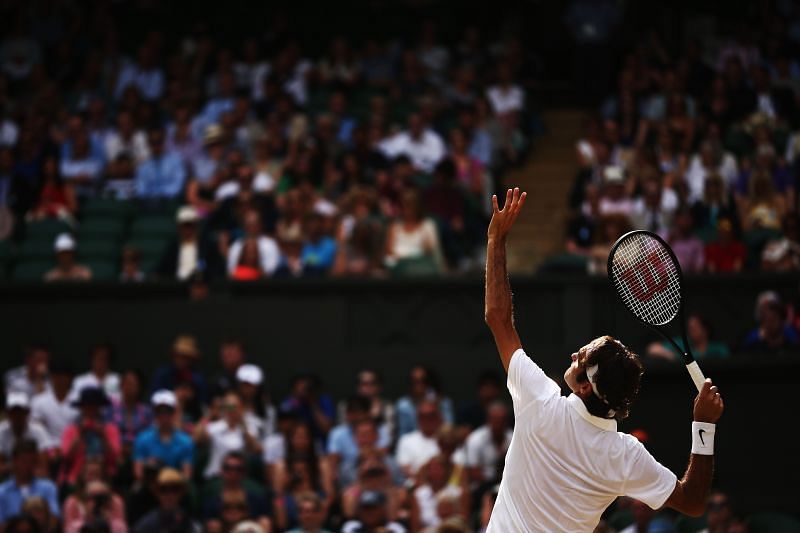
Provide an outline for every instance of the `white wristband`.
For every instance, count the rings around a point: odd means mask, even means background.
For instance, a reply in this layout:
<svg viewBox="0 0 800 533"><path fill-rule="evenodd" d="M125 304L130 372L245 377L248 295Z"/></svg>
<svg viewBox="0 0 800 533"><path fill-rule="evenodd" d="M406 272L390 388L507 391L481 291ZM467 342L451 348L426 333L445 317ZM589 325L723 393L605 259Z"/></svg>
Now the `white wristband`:
<svg viewBox="0 0 800 533"><path fill-rule="evenodd" d="M691 453L701 455L714 455L714 446L715 424L694 421L692 424L692 446Z"/></svg>

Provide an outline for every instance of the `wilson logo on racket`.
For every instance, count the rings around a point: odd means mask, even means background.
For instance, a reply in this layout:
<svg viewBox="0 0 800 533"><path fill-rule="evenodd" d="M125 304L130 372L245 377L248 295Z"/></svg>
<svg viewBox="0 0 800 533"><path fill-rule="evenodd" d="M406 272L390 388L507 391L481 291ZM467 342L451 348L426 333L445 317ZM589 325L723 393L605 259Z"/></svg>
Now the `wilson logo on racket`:
<svg viewBox="0 0 800 533"><path fill-rule="evenodd" d="M663 262L656 261L650 262L643 260L639 260L636 264L622 272L620 275L620 279L627 287L635 298L640 301L645 302L649 301L657 294L662 292L667 289L669 280L666 268Z"/></svg>

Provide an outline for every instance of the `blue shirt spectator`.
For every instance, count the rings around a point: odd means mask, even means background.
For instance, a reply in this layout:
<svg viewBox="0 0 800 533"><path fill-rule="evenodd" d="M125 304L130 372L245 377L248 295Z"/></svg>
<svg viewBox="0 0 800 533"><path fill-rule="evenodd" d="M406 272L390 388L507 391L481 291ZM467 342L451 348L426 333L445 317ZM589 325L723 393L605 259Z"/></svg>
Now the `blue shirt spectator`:
<svg viewBox="0 0 800 533"><path fill-rule="evenodd" d="M13 448L12 455L11 477L0 485L0 525L4 525L10 519L20 514L24 502L30 497L40 497L46 501L53 516L60 517L60 511L57 488L52 481L33 477L38 458L38 448L34 440L25 439L18 442Z"/></svg>
<svg viewBox="0 0 800 533"><path fill-rule="evenodd" d="M326 273L333 265L335 260L337 249L336 241L332 238L324 234L324 218L322 214L315 212L306 216L304 223L304 232L307 238L301 250L300 259L303 266L303 272L307 275L318 275Z"/></svg>
<svg viewBox="0 0 800 533"><path fill-rule="evenodd" d="M186 169L183 161L176 153L164 153L164 131L159 128L151 131L148 139L152 156L138 167L135 178L137 195L141 198L174 198L178 196L183 188L186 177Z"/></svg>
<svg viewBox="0 0 800 533"><path fill-rule="evenodd" d="M159 390L152 396L152 403L155 419L153 426L143 431L136 437L133 454L136 478L141 478L145 462L156 459L166 466L182 470L188 478L191 474L191 467L194 455L194 446L191 437L185 432L174 428L175 410L178 403L175 394L168 390Z"/></svg>

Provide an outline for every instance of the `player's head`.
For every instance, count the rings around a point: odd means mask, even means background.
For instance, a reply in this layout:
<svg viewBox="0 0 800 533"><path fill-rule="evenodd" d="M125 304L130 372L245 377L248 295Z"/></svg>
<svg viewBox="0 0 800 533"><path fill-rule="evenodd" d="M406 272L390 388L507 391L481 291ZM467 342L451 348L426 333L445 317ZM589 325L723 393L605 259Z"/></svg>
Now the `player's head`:
<svg viewBox="0 0 800 533"><path fill-rule="evenodd" d="M588 411L593 415L605 418L623 419L627 417L639 391L643 368L638 356L619 341L609 336L603 336L595 339L572 355L572 363L565 373L564 378L571 390L583 399Z"/></svg>

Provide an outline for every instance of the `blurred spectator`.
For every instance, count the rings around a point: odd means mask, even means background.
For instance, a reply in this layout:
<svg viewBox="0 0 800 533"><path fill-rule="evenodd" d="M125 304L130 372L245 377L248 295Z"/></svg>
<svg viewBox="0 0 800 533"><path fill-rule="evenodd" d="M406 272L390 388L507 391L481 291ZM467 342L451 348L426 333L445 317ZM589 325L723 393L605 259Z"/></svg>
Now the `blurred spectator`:
<svg viewBox="0 0 800 533"><path fill-rule="evenodd" d="M142 164L150 158L150 147L146 133L137 127L132 112L124 109L117 114L116 121L116 127L105 136L104 143L105 159L110 162L119 160L120 156L124 156L129 161L133 162L137 166Z"/></svg>
<svg viewBox="0 0 800 533"><path fill-rule="evenodd" d="M387 158L393 159L401 155L408 156L416 169L428 173L432 172L435 166L445 157L446 151L445 145L441 137L429 127L418 113L413 113L408 117L407 129L382 141L379 148Z"/></svg>
<svg viewBox="0 0 800 533"><path fill-rule="evenodd" d="M38 449L35 441L24 439L16 443L13 449L11 470L9 479L0 484L0 527L7 526L10 519L22 514L26 500L32 497L40 497L47 503L51 515L57 518L60 516L60 509L57 489L53 482L45 478L36 477L35 473L38 457Z"/></svg>
<svg viewBox="0 0 800 533"><path fill-rule="evenodd" d="M160 97L164 87L164 73L156 64L156 50L152 44L146 43L139 47L135 61L127 61L121 70L117 79L114 95L117 100L121 99L125 90L132 86L147 100L155 100Z"/></svg>
<svg viewBox="0 0 800 533"><path fill-rule="evenodd" d="M487 407L486 424L472 431L467 438L464 446L465 458L465 465L469 472L470 481L476 485L482 485L488 483L494 484L500 481L496 478L497 470L496 466L499 460L504 457L510 443L512 435L510 424L508 407L502 401L495 401Z"/></svg>
<svg viewBox="0 0 800 533"><path fill-rule="evenodd" d="M795 271L800 270L800 231L798 228L798 216L795 214L786 214L782 221L782 237L768 241L763 250L761 256L761 267L763 271L784 272Z"/></svg>
<svg viewBox="0 0 800 533"><path fill-rule="evenodd" d="M626 216L619 214L602 217L599 221L599 227L595 234L595 240L588 253L589 261L587 264L588 272L593 275L605 275L607 267L607 259L610 252L611 248L616 240L631 229L630 222Z"/></svg>
<svg viewBox="0 0 800 533"><path fill-rule="evenodd" d="M25 500L22 506L22 515L29 516L33 518L39 530L44 533L56 533L61 531L58 516L51 511L48 502L40 496L28 496Z"/></svg>
<svg viewBox="0 0 800 533"><path fill-rule="evenodd" d="M717 239L711 242L707 245L705 250L706 268L711 273L715 273L719 272L723 273L740 272L744 265L746 252L744 244L735 238L734 233L733 224L731 220L724 218L720 218L717 222Z"/></svg>
<svg viewBox="0 0 800 533"><path fill-rule="evenodd" d="M237 389L243 405L248 424L257 429L256 437L261 441L268 435L275 431L276 421L276 411L266 391L263 372L257 365L249 364L244 364L238 367L236 374Z"/></svg>
<svg viewBox="0 0 800 533"><path fill-rule="evenodd" d="M525 102L525 95L523 90L520 86L513 83L512 71L509 63L501 63L497 69L497 83L487 89L486 95L492 107L493 112L498 115L503 115L511 113L518 113L524 110Z"/></svg>
<svg viewBox="0 0 800 533"><path fill-rule="evenodd" d="M190 335L179 335L175 340L171 348L172 362L157 369L154 374L151 384L151 393L162 389L175 391L178 386L187 382L193 389L196 395L195 403L204 403L207 399L207 388L205 377L195 368L201 355L195 338Z"/></svg>
<svg viewBox="0 0 800 533"><path fill-rule="evenodd" d="M230 452L225 457L222 464L221 476L205 484L202 497L205 520L216 520L229 521L231 497L235 497L237 505L243 505L243 509L239 509L245 516L258 521L266 531L270 531L270 522L269 518L272 514L272 495L256 483L247 478L247 466L246 457L238 452Z"/></svg>
<svg viewBox="0 0 800 533"><path fill-rule="evenodd" d="M369 416L375 423L377 427L385 426L390 438L394 435L395 419L395 408L392 402L383 397L383 379L379 372L373 369L364 369L358 372L356 379L356 387L355 394L368 400L368 408ZM337 418L340 424L346 421L347 402L342 400L338 403L337 410Z"/></svg>
<svg viewBox="0 0 800 533"><path fill-rule="evenodd" d="M55 239L54 248L57 266L46 273L44 277L45 281L86 281L92 279L92 271L87 267L76 263L75 258L76 243L72 236L66 233L62 233Z"/></svg>
<svg viewBox="0 0 800 533"><path fill-rule="evenodd" d="M405 533L406 529L402 525L387 518L386 498L385 494L375 491L364 491L359 498L357 518L346 522L342 528L342 533L357 533L367 531L384 531L394 533Z"/></svg>
<svg viewBox="0 0 800 533"><path fill-rule="evenodd" d="M274 273L278 266L280 258L280 252L276 242L271 238L263 234L259 213L253 210L247 212L244 216L244 236L233 243L228 250L227 265L228 275L237 279L242 279L247 274L243 272L241 262L245 257L248 249L257 255L257 260L254 265L247 266L251 269L255 269L256 277L269 277Z"/></svg>
<svg viewBox="0 0 800 533"><path fill-rule="evenodd" d="M688 208L681 208L675 213L674 220L674 225L666 240L670 245L676 256L683 272L688 273L695 273L702 272L705 267L705 252L703 243L693 233L693 220L691 212Z"/></svg>
<svg viewBox="0 0 800 533"><path fill-rule="evenodd" d="M126 456L131 454L136 436L150 426L154 415L148 404L142 401L143 385L143 378L137 370L125 370L121 376L121 393L119 401L110 407L109 419L117 426L121 436L121 440Z"/></svg>
<svg viewBox="0 0 800 533"><path fill-rule="evenodd" d="M312 431L314 440L322 444L328 433L335 423L335 405L330 396L322 392L320 379L315 374L301 374L294 377L292 381L289 395L281 403L281 409L288 410L296 412L299 418L309 425Z"/></svg>
<svg viewBox="0 0 800 533"><path fill-rule="evenodd" d="M321 500L317 495L312 492L301 494L297 499L298 511L298 527L288 531L288 533L332 533L323 527L325 520L325 515Z"/></svg>
<svg viewBox="0 0 800 533"><path fill-rule="evenodd" d="M121 441L119 431L116 425L103 421L101 411L105 407L110 403L106 395L102 389L94 387L86 387L81 390L79 396L74 404L79 408L80 414L74 423L68 425L61 437L61 453L62 459L59 479L61 483L70 486L75 484L88 459L101 458L106 472L109 478L115 474L121 460Z"/></svg>
<svg viewBox="0 0 800 533"><path fill-rule="evenodd" d="M126 533L128 529L125 518L125 504L121 497L113 492L105 482L100 480L93 480L86 483L66 499L64 506L64 533L81 533L83 526L89 526L104 521L111 533Z"/></svg>
<svg viewBox="0 0 800 533"><path fill-rule="evenodd" d="M772 183L770 176L764 173L755 173L750 179L749 195L740 201L740 217L746 230L780 230L780 222L787 209L783 197L777 194Z"/></svg>
<svg viewBox="0 0 800 533"><path fill-rule="evenodd" d="M402 192L401 205L401 215L388 227L385 263L391 267L397 265L399 261L424 258L431 262L437 272L441 272L444 268L443 255L436 226L433 220L423 215L419 193L411 188Z"/></svg>
<svg viewBox="0 0 800 533"><path fill-rule="evenodd" d="M421 480L419 485L413 492L411 517L412 531L431 531L445 519L454 514L468 515L470 495L466 485L466 479L453 483L452 476L454 465L450 460L443 456L437 455L428 460L422 468L420 473ZM449 509L445 516L440 516L440 508L446 505L453 505L455 509Z"/></svg>
<svg viewBox="0 0 800 533"><path fill-rule="evenodd" d="M603 186L599 203L599 215L604 216L618 215L629 217L634 213L635 203L626 193L626 186L624 172L622 168L617 166L608 166L604 169L603 178Z"/></svg>
<svg viewBox="0 0 800 533"><path fill-rule="evenodd" d="M46 464L47 453L58 445L51 440L47 430L41 424L30 417L30 398L23 392L9 392L6 397L6 410L7 418L0 422L0 452L7 458L12 457L12 452L16 444L25 440L30 440L34 442L37 448L42 454L42 464Z"/></svg>
<svg viewBox="0 0 800 533"><path fill-rule="evenodd" d="M63 145L60 167L60 173L63 179L74 187L78 197L87 197L94 196L98 182L101 178L104 166L102 155L94 151L84 125L79 121L73 126L74 130L71 142Z"/></svg>
<svg viewBox="0 0 800 533"><path fill-rule="evenodd" d="M382 223L373 216L372 212L375 201L374 195L369 191L361 189L355 191L343 198L344 210L349 211L341 218L337 231L337 249L336 258L331 273L335 276L379 276L383 274L382 267L384 229Z"/></svg>
<svg viewBox="0 0 800 533"><path fill-rule="evenodd" d="M396 460L406 477L411 477L431 458L440 453L437 437L438 432L442 425L442 415L435 400L425 400L417 406L417 418L419 429L403 435L398 440L396 452Z"/></svg>
<svg viewBox="0 0 800 533"><path fill-rule="evenodd" d="M706 509L706 515L707 529L708 533L720 532L724 531L727 532L731 531L731 527L734 520L733 514L728 496L724 492L717 490L712 490L708 498Z"/></svg>
<svg viewBox="0 0 800 533"><path fill-rule="evenodd" d="M146 533L154 531L179 531L193 533L199 533L203 530L191 517L188 511L181 506L181 501L187 489L186 481L177 470L170 468L163 468L157 476L158 507L143 516L131 530L136 533Z"/></svg>
<svg viewBox="0 0 800 533"><path fill-rule="evenodd" d="M154 423L150 428L144 429L137 434L133 447L134 475L136 480L141 480L144 475L144 464L156 460L162 464L180 471L186 479L191 479L194 454L194 448L191 436L176 427L175 413L177 404L177 400L174 393L168 390L159 390L154 393L151 400L154 417Z"/></svg>
<svg viewBox="0 0 800 533"><path fill-rule="evenodd" d="M744 340L743 346L745 350L763 355L778 355L798 350L800 343L797 331L789 324L785 323L786 312L779 298L771 293L762 293L757 302L755 315L758 326L748 333Z"/></svg>
<svg viewBox="0 0 800 533"><path fill-rule="evenodd" d="M620 533L637 533L644 532L661 533L671 533L676 531L674 525L667 518L657 515L655 510L651 508L646 504L637 500L632 500L632 511L634 522L629 526L621 530Z"/></svg>
<svg viewBox="0 0 800 533"><path fill-rule="evenodd" d="M234 337L224 338L219 347L219 362L222 368L221 372L211 379L211 395L213 399L233 389L237 386L237 380L236 375L239 368L246 363L246 355L242 341Z"/></svg>
<svg viewBox="0 0 800 533"><path fill-rule="evenodd" d="M194 433L195 442L200 445L208 444L209 456L203 476L207 479L211 479L219 475L225 456L231 452L239 452L246 453L247 457L261 455L261 443L257 440L258 428L249 423L244 413L239 395L235 392L230 392L223 396L221 405L222 415L220 419L216 420L203 419L196 427Z"/></svg>
<svg viewBox="0 0 800 533"><path fill-rule="evenodd" d="M300 258L303 266L303 272L305 276L320 276L326 274L333 266L336 257L337 245L335 240L325 233L325 217L320 213L315 212L307 214L302 225L305 237L305 241L302 247Z"/></svg>
<svg viewBox="0 0 800 533"><path fill-rule="evenodd" d="M148 134L148 142L150 150L150 158L140 164L137 169L136 176L136 192L138 197L144 199L168 199L177 198L183 189L186 176L186 170L183 162L178 155L164 151L165 142L163 128L157 127L150 130Z"/></svg>
<svg viewBox="0 0 800 533"><path fill-rule="evenodd" d="M109 343L98 343L91 347L89 354L90 366L89 372L76 376L73 382L72 397L78 397L82 389L88 387L101 387L112 402L118 402L120 398L120 375L112 370L111 365L114 359L114 347Z"/></svg>
<svg viewBox="0 0 800 533"><path fill-rule="evenodd" d="M16 392L22 392L31 397L52 387L48 376L49 370L50 351L46 346L39 344L25 347L24 364L10 369L3 375L5 393Z"/></svg>
<svg viewBox="0 0 800 533"><path fill-rule="evenodd" d="M499 375L492 370L485 370L479 376L476 385L476 398L462 405L459 409L456 419L456 423L461 426L465 426L472 430L476 429L484 424L486 420L487 408L496 401L500 399L501 394L505 388Z"/></svg>
<svg viewBox="0 0 800 533"><path fill-rule="evenodd" d="M340 471L340 483L350 483L354 478L355 464L361 451L366 448L388 449L391 443L387 428L374 423L361 426L361 422L372 421L369 414L369 402L366 398L359 396L351 396L347 401L345 422L334 427L328 435L327 450L334 471ZM350 478L342 481L341 477Z"/></svg>
<svg viewBox="0 0 800 533"><path fill-rule="evenodd" d="M165 279L173 279L184 281L197 271L201 271L207 276L212 278L221 274L224 267L217 248L199 233L198 223L200 219L196 209L190 206L183 206L177 211L176 220L178 227L178 238L169 245L155 268L155 273Z"/></svg>
<svg viewBox="0 0 800 533"><path fill-rule="evenodd" d="M27 216L27 220L38 220L48 218L58 218L71 224L75 223L75 216L77 212L78 205L74 190L72 186L64 183L59 171L58 161L55 156L48 156L42 164L41 189L35 204Z"/></svg>
<svg viewBox="0 0 800 533"><path fill-rule="evenodd" d="M145 280L145 273L142 269L141 264L141 255L138 248L130 245L124 247L122 251L121 266L119 280L122 282L141 282Z"/></svg>
<svg viewBox="0 0 800 533"><path fill-rule="evenodd" d="M102 196L120 200L130 200L136 198L136 171L131 157L124 153L119 155L108 163L102 187Z"/></svg>
<svg viewBox="0 0 800 533"><path fill-rule="evenodd" d="M692 214L697 230L704 233L713 235L717 228L718 221L723 218L729 219L733 226L734 233L739 235L740 229L739 216L731 194L726 192L723 179L717 174L709 174L705 180L703 190L703 198L692 205Z"/></svg>
<svg viewBox="0 0 800 533"><path fill-rule="evenodd" d="M35 395L31 398L30 416L32 420L42 425L48 433L50 443L57 443L65 429L77 417L78 412L72 404L74 397L70 394L72 387L74 372L65 362L56 362L50 369L49 377L52 387L45 390Z"/></svg>
<svg viewBox="0 0 800 533"><path fill-rule="evenodd" d="M665 233L671 225L674 212L678 207L678 197L671 189L663 187L659 179L651 174L643 178L642 189L642 195L634 201L630 214L633 227L640 229L645 229L657 233Z"/></svg>
<svg viewBox="0 0 800 533"><path fill-rule="evenodd" d="M686 321L687 331L691 352L696 359L729 359L730 351L726 344L713 338L713 332L710 321L704 316L692 313ZM651 344L648 348L647 352L649 356L663 358L671 361L680 358L674 352L674 348L672 344L665 341ZM672 339L679 346L681 350L685 350L683 339L677 336Z"/></svg>
<svg viewBox="0 0 800 533"><path fill-rule="evenodd" d="M353 472L348 472L346 476L339 479L342 490L341 502L344 519L351 519L356 518L358 511L358 505L361 494L367 491L378 491L383 493L387 496L388 517L393 520L399 519L406 514L407 502L407 495L406 488L401 486L400 482L402 478L396 465L391 457L376 449L363 447L353 465ZM370 425L372 421L366 421L358 425L358 431L363 431L363 428Z"/></svg>
<svg viewBox="0 0 800 533"><path fill-rule="evenodd" d="M290 427L286 439L286 448L283 459L277 462L274 469L273 479L274 493L279 497L294 489L297 496L302 491L296 482L300 479L293 477L294 469L301 470L305 480L304 484L309 486L311 490L324 500L326 510L334 497L333 471L327 457L317 451L318 447L311 434L309 426L301 421ZM288 506L282 510L289 514L281 519L291 521L296 508Z"/></svg>
<svg viewBox="0 0 800 533"><path fill-rule="evenodd" d="M431 368L416 364L411 370L409 376L409 394L403 396L397 400L395 409L397 414L397 438L413 431L417 428L418 415L417 410L419 405L423 402L433 401L438 403L438 407L444 422L451 425L454 421L454 411L451 399L441 394L441 384L438 376Z"/></svg>

